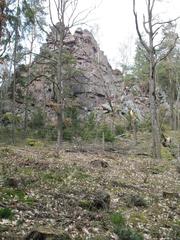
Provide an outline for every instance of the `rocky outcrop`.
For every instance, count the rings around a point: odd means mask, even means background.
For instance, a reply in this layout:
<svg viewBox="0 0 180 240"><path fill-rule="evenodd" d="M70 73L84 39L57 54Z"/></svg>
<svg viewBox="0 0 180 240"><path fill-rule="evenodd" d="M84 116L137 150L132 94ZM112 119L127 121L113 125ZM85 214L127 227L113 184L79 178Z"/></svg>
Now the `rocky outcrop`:
<svg viewBox="0 0 180 240"><path fill-rule="evenodd" d="M122 74L118 69L113 70L106 57L99 47L91 32L79 28L72 34L68 32L64 41L64 50L66 51L67 59L70 55L73 59L70 70L64 69L65 73L69 71L69 76L65 74L65 78L63 82L66 94L65 95L66 106L70 105L70 106L74 105L80 109L83 114L88 114L88 112L95 111L99 117L100 120L105 113L110 113L113 111L121 116L128 113L132 109L136 114L137 118L142 121L149 110L149 103L147 93L137 84L132 82L130 85L126 85L122 80ZM53 60L57 57L58 43L59 38L57 28L60 29L60 25L57 23L56 27L52 28L50 33L47 37L46 43L42 45L39 55L34 60L32 70L33 79L29 84L29 95L31 99L31 107L38 106L45 110L49 118L52 122L56 122L56 116L55 112L57 107L55 93L55 86L53 81L56 77L57 66L55 66ZM27 65L24 69L20 71L24 79L27 74ZM20 87L17 86L17 93L19 93L20 99L23 94L20 90ZM66 69L66 62L64 67Z"/></svg>
<svg viewBox="0 0 180 240"><path fill-rule="evenodd" d="M107 58L100 49L91 32L79 28L73 33L75 34L68 33L64 41L65 49L72 55L75 60L73 67L75 69L76 75L69 77L69 79L65 79L64 84L69 88L68 91L73 99L82 110L87 112L95 109L99 109L103 110L104 106L109 106L110 100L112 104L116 102L119 96L119 89L121 85L121 72L118 70L113 70L109 63ZM58 38L57 33L53 27L51 32L47 38L47 42L41 47L40 55L35 60L33 68L33 74L40 77L38 77L30 84L29 91L34 103L37 105L45 106L47 109L51 107L51 102L54 101L54 91L52 81L48 81L56 77L55 76L52 71L52 66L48 66L48 60L42 58L41 55L48 52L52 54L56 51L58 46L55 42ZM57 25L56 27L61 27Z"/></svg>

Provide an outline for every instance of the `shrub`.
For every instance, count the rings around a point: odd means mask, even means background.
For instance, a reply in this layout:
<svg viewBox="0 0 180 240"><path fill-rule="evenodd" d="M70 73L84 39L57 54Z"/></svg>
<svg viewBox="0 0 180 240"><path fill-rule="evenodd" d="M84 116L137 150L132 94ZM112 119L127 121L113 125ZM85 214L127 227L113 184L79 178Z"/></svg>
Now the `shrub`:
<svg viewBox="0 0 180 240"><path fill-rule="evenodd" d="M53 126L49 125L45 128L44 128L36 130L34 134L32 135L36 138L45 138L52 141L56 141L57 139L57 128Z"/></svg>
<svg viewBox="0 0 180 240"><path fill-rule="evenodd" d="M128 197L127 200L127 205L130 207L134 206L139 207L147 207L147 203L145 199L142 197L138 195L132 195Z"/></svg>
<svg viewBox="0 0 180 240"><path fill-rule="evenodd" d="M2 123L6 126L13 123L13 120L15 124L19 124L21 121L21 117L18 115L13 115L13 113L9 112L5 112L7 113L3 114L2 119L1 118Z"/></svg>
<svg viewBox="0 0 180 240"><path fill-rule="evenodd" d="M125 219L120 212L116 212L118 213L113 213L110 217L112 224L116 226L124 226L126 221L125 220Z"/></svg>
<svg viewBox="0 0 180 240"><path fill-rule="evenodd" d="M43 145L44 144L40 141L35 139L28 138L26 139L27 145L34 147L42 147Z"/></svg>
<svg viewBox="0 0 180 240"><path fill-rule="evenodd" d="M152 132L150 131L152 131L151 118L147 116L147 117L143 122L139 122L138 125L138 129L143 132L144 131Z"/></svg>
<svg viewBox="0 0 180 240"><path fill-rule="evenodd" d="M119 124L120 125L116 125L115 128L115 134L118 135L123 135L125 132L126 131L125 126L123 126Z"/></svg>
<svg viewBox="0 0 180 240"><path fill-rule="evenodd" d="M81 136L83 140L88 141L93 139L96 138L96 133L95 129L91 130L87 127L83 128L81 132Z"/></svg>
<svg viewBox="0 0 180 240"><path fill-rule="evenodd" d="M11 219L13 216L12 210L9 208L1 208L0 211L0 219Z"/></svg>
<svg viewBox="0 0 180 240"><path fill-rule="evenodd" d="M96 137L97 136L96 121L95 116L92 112L84 122L82 126L81 127L81 131L80 136L81 136L83 140L90 140Z"/></svg>
<svg viewBox="0 0 180 240"><path fill-rule="evenodd" d="M169 124L167 123L162 123L160 127L161 127L161 132L164 133L165 132L166 134L166 132L171 130L171 128Z"/></svg>
<svg viewBox="0 0 180 240"><path fill-rule="evenodd" d="M80 121L78 117L79 115L79 113L76 107L70 107L65 110L65 116L63 124L63 139L71 141L73 138L74 137L78 135L80 131Z"/></svg>
<svg viewBox="0 0 180 240"><path fill-rule="evenodd" d="M115 232L118 236L120 240L142 240L144 239L143 236L135 231L128 227L123 227L125 228L116 228Z"/></svg>
<svg viewBox="0 0 180 240"><path fill-rule="evenodd" d="M57 140L57 129L53 126L47 126L46 131L46 138L50 140L55 141Z"/></svg>
<svg viewBox="0 0 180 240"><path fill-rule="evenodd" d="M174 224L170 233L170 239L171 239L174 240L172 239L176 240L180 240L180 225L178 224L175 225Z"/></svg>
<svg viewBox="0 0 180 240"><path fill-rule="evenodd" d="M64 129L63 132L63 139L69 141L71 141L75 135L74 131L72 127L68 127Z"/></svg>
<svg viewBox="0 0 180 240"><path fill-rule="evenodd" d="M84 209L91 210L92 208L92 203L93 205L92 201L86 199L82 199L81 201L80 199L79 206Z"/></svg>
<svg viewBox="0 0 180 240"><path fill-rule="evenodd" d="M143 236L140 234L136 232L126 225L126 221L122 214L118 212L114 213L110 216L110 219L113 225L114 229L114 231L118 236L120 240L143 240Z"/></svg>
<svg viewBox="0 0 180 240"><path fill-rule="evenodd" d="M107 142L114 142L115 140L115 136L114 134L108 126L109 125L103 124L105 125L101 125L100 127L99 134L100 139L103 135L104 133L104 140Z"/></svg>
<svg viewBox="0 0 180 240"><path fill-rule="evenodd" d="M173 160L173 156L170 149L167 147L161 147L161 155L162 159L169 160Z"/></svg>
<svg viewBox="0 0 180 240"><path fill-rule="evenodd" d="M43 128L45 126L45 122L46 118L44 112L42 112L42 111L39 107L37 110L36 108L36 112L35 110L32 115L31 120L29 123L29 127L34 129Z"/></svg>

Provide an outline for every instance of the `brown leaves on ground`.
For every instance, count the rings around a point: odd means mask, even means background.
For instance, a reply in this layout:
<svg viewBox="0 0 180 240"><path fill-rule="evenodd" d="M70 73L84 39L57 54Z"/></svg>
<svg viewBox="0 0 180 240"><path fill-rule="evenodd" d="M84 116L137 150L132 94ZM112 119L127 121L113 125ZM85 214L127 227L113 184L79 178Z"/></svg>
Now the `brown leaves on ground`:
<svg viewBox="0 0 180 240"><path fill-rule="evenodd" d="M63 231L68 234L74 239L95 239L94 236L101 236L101 239L114 239L115 237L110 219L110 214L119 211L124 215L129 226L144 234L144 239L177 239L171 236L174 226L180 226L180 198L178 198L180 190L180 176L175 167L172 161L163 161L155 164L152 159L146 156L128 155L124 156L117 152L103 152L99 150L93 151L70 151L69 146L62 151L59 157L56 156L54 147L48 147L34 148L24 147L20 148L16 147L8 147L0 148L1 153L0 158L1 177L0 182L0 209L10 209L12 215L2 216L0 211L0 239L22 239L29 232L39 227L46 227ZM98 191L110 194L110 209L93 209L91 206L94 197Z"/></svg>

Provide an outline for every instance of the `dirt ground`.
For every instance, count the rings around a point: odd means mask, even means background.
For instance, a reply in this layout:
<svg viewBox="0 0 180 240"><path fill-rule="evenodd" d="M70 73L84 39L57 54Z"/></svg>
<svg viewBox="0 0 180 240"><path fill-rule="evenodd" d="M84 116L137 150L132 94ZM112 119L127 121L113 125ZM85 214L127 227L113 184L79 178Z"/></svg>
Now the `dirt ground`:
<svg viewBox="0 0 180 240"><path fill-rule="evenodd" d="M180 239L180 176L174 159L163 159L156 163L149 155L144 152L133 151L123 152L114 148L110 147L104 150L92 148L88 149L76 148L68 145L64 147L59 156L57 156L54 146L43 145L38 147L22 146L15 147L13 146L0 146L0 155L0 239L15 240L23 239L32 229L43 228L52 231L63 231L69 234L72 239L119 239L114 229L112 218L113 214L120 213L124 218L127 226L137 232L142 234L144 239L176 239ZM97 209L90 207L97 192L103 192L109 194L110 198L110 206L106 209Z"/></svg>

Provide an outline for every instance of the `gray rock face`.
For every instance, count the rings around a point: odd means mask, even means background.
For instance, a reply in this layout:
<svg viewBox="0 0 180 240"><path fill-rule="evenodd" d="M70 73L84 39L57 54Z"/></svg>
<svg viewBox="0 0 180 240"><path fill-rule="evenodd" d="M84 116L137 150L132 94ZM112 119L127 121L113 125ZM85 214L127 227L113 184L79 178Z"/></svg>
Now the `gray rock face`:
<svg viewBox="0 0 180 240"><path fill-rule="evenodd" d="M148 111L149 102L147 96L143 94L139 86L135 83L132 87L127 87L123 81L121 72L118 70L113 70L106 57L99 47L91 32L79 28L72 34L68 31L66 37L64 40L64 49L71 57L73 56L74 61L71 67L72 74L64 79L63 83L66 93L64 97L66 106L73 105L78 106L82 113L85 115L92 111L96 113L98 121L102 121L104 113L111 113L113 111L119 114L120 118L123 114L128 114L131 109L135 112L137 117L140 121L143 120ZM33 66L33 71L34 79L29 86L29 94L32 100L32 106L40 107L46 111L49 119L52 123L56 124L56 116L55 112L58 107L56 103L54 86L53 82L56 77L56 66L52 66L53 59L57 58L57 53L59 42L59 37L58 32L60 32L61 26L57 23L56 28L51 28L51 33L48 35L46 43L41 48L41 52L34 61ZM63 74L67 72L67 69L63 69Z"/></svg>
<svg viewBox="0 0 180 240"><path fill-rule="evenodd" d="M101 109L103 108L102 104L108 104L109 99L111 99L111 102L116 102L118 97L119 85L121 85L121 72L117 70L113 70L110 65L107 58L104 54L100 49L96 41L91 33L87 30L83 30L78 28L73 35L70 33L68 33L64 41L65 49L72 54L75 59L75 63L74 68L81 73L77 76L70 79L64 81L64 84L69 86L72 96L75 98L82 110L88 111L92 111L96 108ZM47 83L47 79L42 77L32 83L30 87L30 93L34 98L36 103L47 106L47 103L53 99L53 86L51 82ZM52 52L57 50L58 44L58 34L53 27L52 30L47 39L47 43L42 46L41 52L47 50ZM44 72L47 76L49 73L49 78L54 78L51 72L50 74L47 66L38 65L35 71L38 74ZM56 26L60 28L59 24Z"/></svg>

